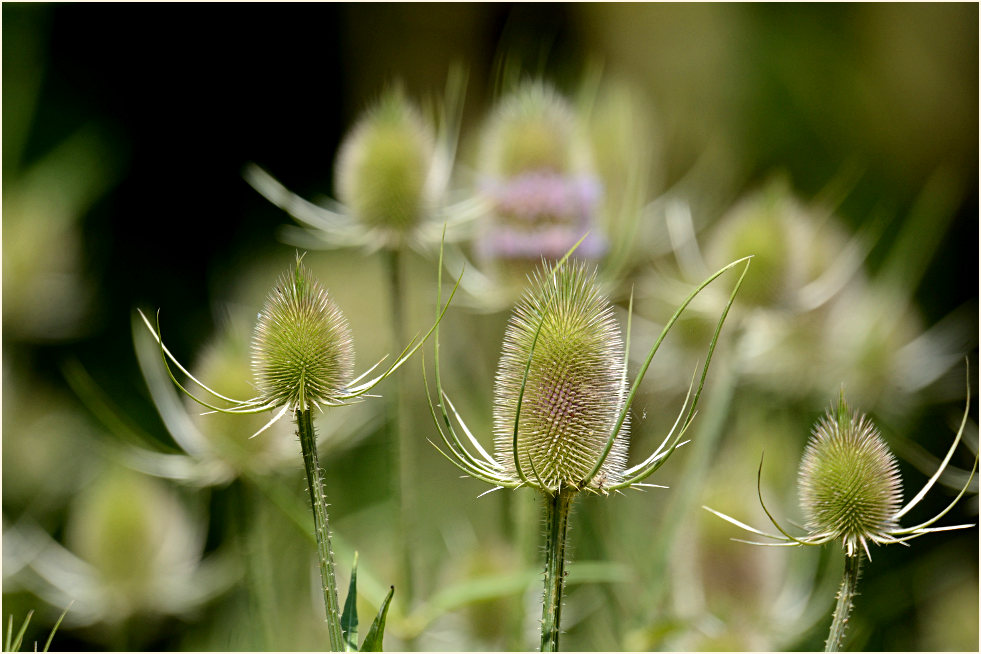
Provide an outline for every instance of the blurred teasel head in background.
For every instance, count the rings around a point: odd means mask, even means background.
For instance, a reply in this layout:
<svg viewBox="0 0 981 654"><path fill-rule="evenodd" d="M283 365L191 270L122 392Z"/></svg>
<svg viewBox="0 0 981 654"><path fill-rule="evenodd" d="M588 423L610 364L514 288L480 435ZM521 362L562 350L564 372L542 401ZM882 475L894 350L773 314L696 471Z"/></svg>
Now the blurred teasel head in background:
<svg viewBox="0 0 981 654"><path fill-rule="evenodd" d="M473 197L458 197L451 190L467 77L462 67L452 66L447 76L445 94L424 111L407 97L399 84L392 86L364 111L342 140L334 164L336 199L324 198L314 202L294 193L264 169L253 163L246 165L243 175L247 182L268 200L294 218L300 224L283 226L283 240L307 249L358 247L371 251L382 249L398 251L408 248L430 254L443 242L454 242L470 235L474 221L479 214L481 202Z"/></svg>
<svg viewBox="0 0 981 654"><path fill-rule="evenodd" d="M575 252L577 257L595 259L603 255L607 247L605 238L598 228L597 217L603 192L602 183L594 171L586 128L570 102L549 85L540 81L525 81L499 101L485 125L481 140L479 193L487 200L490 213L478 246L478 253L485 259L527 260L558 259L585 233L590 233Z"/></svg>
<svg viewBox="0 0 981 654"><path fill-rule="evenodd" d="M408 239L408 235L433 209L432 189L427 187L427 176L435 148L433 129L398 88L384 94L376 104L368 109L344 138L337 157L335 172L338 198L364 226L375 231L380 239L391 246Z"/></svg>

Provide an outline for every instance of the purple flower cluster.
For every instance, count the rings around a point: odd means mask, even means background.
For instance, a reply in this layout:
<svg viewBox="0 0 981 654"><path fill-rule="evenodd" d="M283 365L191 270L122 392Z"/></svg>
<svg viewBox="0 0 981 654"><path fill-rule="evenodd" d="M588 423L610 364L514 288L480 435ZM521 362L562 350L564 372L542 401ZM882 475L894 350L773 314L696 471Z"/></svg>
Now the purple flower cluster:
<svg viewBox="0 0 981 654"><path fill-rule="evenodd" d="M533 171L502 180L485 180L480 189L493 205L493 220L477 246L480 254L488 258L559 258L588 231L588 235L577 250L577 256L591 259L601 257L607 246L605 238L597 232L596 213L602 194L602 185L596 177L589 175L567 176L548 171Z"/></svg>

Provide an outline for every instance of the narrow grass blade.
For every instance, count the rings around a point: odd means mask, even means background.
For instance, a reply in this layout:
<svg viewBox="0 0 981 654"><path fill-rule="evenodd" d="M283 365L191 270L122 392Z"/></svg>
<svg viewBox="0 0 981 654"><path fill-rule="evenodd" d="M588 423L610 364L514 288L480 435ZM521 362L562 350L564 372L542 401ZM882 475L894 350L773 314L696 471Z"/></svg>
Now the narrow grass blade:
<svg viewBox="0 0 981 654"><path fill-rule="evenodd" d="M44 652L48 652L55 634L74 602L73 599L62 613L52 628L47 640L42 651Z"/></svg>
<svg viewBox="0 0 981 654"><path fill-rule="evenodd" d="M35 611L30 610L18 632L11 643L10 638L12 630L12 615L8 630L6 647L6 651L19 651L28 626Z"/></svg>

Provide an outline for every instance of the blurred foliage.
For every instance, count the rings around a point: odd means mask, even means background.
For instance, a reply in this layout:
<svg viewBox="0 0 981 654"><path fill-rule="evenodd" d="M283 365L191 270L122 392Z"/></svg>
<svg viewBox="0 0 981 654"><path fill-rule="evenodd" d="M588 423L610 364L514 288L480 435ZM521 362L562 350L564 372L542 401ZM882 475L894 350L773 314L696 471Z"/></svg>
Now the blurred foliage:
<svg viewBox="0 0 981 654"><path fill-rule="evenodd" d="M796 495L797 463L814 420L844 384L854 405L874 418L898 457L905 488L919 488L948 445L963 407L963 356L970 356L973 395L978 386L978 5L969 4L449 4L358 4L240 5L230 8L153 5L3 4L3 603L17 625L33 610L23 641L43 643L70 600L76 600L54 638L53 650L318 650L327 642L298 445L286 430L246 441L257 427L199 413L163 391L131 330L134 308L159 309L169 348L210 384L231 394L248 390L248 338L262 299L296 251L275 238L289 218L248 186L240 174L249 161L262 166L303 197L336 196L333 165L342 136L393 81L414 99L442 94L452 63L469 71L454 190L473 190L483 124L511 83L524 76L553 83L579 113L604 191L598 215L612 247L607 278L621 321L633 288L635 356L699 279L738 255L758 255L720 341L691 439L655 482L671 486L576 506L563 645L578 650L820 650L840 573L837 551L751 547L728 540L739 535L698 506L761 520L754 485L760 453L767 451L761 486L771 511L801 521ZM540 594L537 507L532 493L492 493L455 473L423 440L434 437L418 357L403 367L405 430L419 439L413 460L418 517L412 529L417 578L411 607L395 592L384 644L426 650L531 649L537 641ZM978 647L978 530L974 528L871 552L845 647L872 650L972 650ZM394 537L388 402L373 402L318 422L341 587L358 550L359 612L373 617L400 568ZM440 329L444 384L484 447L490 444L491 390L508 308L474 310L453 306ZM634 403L632 451L653 451L674 420L725 296L705 294L666 341ZM350 320L360 370L393 349L384 259L359 250L336 250L305 257ZM416 252L404 254L405 335L425 330L434 315L436 263ZM977 450L977 401L953 469L909 518L933 515L949 502ZM977 521L977 482L949 518L950 524Z"/></svg>

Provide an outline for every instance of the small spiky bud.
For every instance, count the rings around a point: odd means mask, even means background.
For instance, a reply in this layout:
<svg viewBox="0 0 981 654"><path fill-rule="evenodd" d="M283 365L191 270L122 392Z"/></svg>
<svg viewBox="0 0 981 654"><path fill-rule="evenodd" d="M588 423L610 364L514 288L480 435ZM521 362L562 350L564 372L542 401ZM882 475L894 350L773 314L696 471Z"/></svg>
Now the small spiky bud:
<svg viewBox="0 0 981 654"><path fill-rule="evenodd" d="M857 412L850 414L842 393L836 408L832 407L816 424L802 459L799 474L799 485L801 504L807 518L807 527L815 533L829 536L842 542L849 557L857 554L859 546L867 550L867 541L882 542L889 539L889 533L899 528L896 516L902 501L902 486L896 461L871 421Z"/></svg>
<svg viewBox="0 0 981 654"><path fill-rule="evenodd" d="M583 263L565 263L555 271L539 270L533 280L533 287L517 305L507 327L495 382L494 425L497 460L515 475L514 423L526 367L528 371L518 424L517 455L523 474L536 486L539 479L548 491L563 487L577 488L599 460L625 404L623 342L609 302L598 290L595 271L588 273ZM595 489L621 480L626 460L628 424L624 423L604 464L589 485Z"/></svg>
<svg viewBox="0 0 981 654"><path fill-rule="evenodd" d="M351 209L354 216L369 227L381 228L396 237L403 235L418 225L430 207L426 184L434 149L434 141L431 131L416 110L399 91L388 94L360 120L345 139L340 149L337 162L337 191L340 200Z"/></svg>
<svg viewBox="0 0 981 654"><path fill-rule="evenodd" d="M252 343L252 362L257 386L264 400L274 406L286 405L293 409L307 410L314 406L335 404L339 395L353 376L354 354L350 329L346 319L326 291L302 264L299 256L295 267L283 275L268 297L257 322Z"/></svg>

